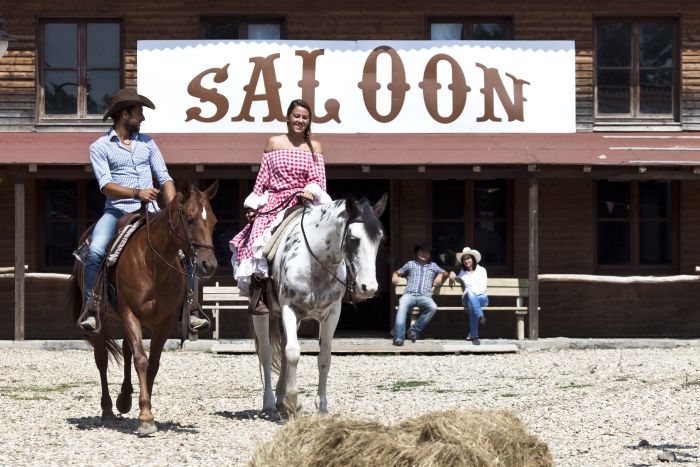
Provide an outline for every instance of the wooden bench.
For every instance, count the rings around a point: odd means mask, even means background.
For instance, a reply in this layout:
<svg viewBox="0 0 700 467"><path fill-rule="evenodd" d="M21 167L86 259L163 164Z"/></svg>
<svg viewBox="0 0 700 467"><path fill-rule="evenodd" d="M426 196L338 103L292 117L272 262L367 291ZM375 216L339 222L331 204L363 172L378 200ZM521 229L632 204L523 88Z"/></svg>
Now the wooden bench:
<svg viewBox="0 0 700 467"><path fill-rule="evenodd" d="M515 306L488 306L481 308L485 311L513 311L516 316L516 334L518 340L523 340L525 332L525 317L528 312L528 307L524 305L524 298L528 296L529 291L528 286L529 280L520 278L488 278L487 294L491 304L494 297L511 297L515 299ZM433 297L438 303L438 297L449 296L454 296L457 306L446 306L438 304L438 310L465 311L461 301L463 290L458 280L452 287L449 280L445 280L442 285L433 291ZM407 283L406 278L400 278L399 284L395 286L395 292L397 296L404 295ZM420 312L416 306L409 311L411 324L416 320Z"/></svg>
<svg viewBox="0 0 700 467"><path fill-rule="evenodd" d="M238 287L234 286L220 286L217 281L215 286L204 286L203 289L201 304L203 309L212 311L212 314L215 321L213 332L213 339L219 340L220 321L220 310L243 310L247 312L249 299L245 296L241 296Z"/></svg>

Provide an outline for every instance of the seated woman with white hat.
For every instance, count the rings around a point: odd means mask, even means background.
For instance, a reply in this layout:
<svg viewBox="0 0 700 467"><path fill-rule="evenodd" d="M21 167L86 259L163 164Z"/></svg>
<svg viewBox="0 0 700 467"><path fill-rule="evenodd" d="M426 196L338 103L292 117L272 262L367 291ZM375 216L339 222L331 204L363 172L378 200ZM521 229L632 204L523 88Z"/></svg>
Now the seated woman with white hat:
<svg viewBox="0 0 700 467"><path fill-rule="evenodd" d="M450 280L458 279L464 284L464 292L462 298L462 302L469 317L469 334L466 340L471 340L474 345L480 345L478 334L478 327L479 323L485 326L486 320L482 308L488 305L487 286L487 273L486 269L478 264L481 260L481 256L480 251L466 247L461 252L456 254L457 259L461 265L460 271L456 274L453 272L450 273Z"/></svg>

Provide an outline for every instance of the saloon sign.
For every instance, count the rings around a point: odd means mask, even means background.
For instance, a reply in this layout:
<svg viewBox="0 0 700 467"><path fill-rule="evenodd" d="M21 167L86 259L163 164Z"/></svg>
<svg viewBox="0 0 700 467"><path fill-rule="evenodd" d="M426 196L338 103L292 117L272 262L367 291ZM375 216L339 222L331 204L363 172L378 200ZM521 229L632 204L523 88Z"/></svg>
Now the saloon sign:
<svg viewBox="0 0 700 467"><path fill-rule="evenodd" d="M314 109L314 132L323 133L575 132L575 67L574 42L566 41L282 41L268 42L234 41L138 41L138 90L154 101L158 110L149 112L143 128L151 132L217 133L240 132L282 132L287 104L293 99L304 98Z"/></svg>

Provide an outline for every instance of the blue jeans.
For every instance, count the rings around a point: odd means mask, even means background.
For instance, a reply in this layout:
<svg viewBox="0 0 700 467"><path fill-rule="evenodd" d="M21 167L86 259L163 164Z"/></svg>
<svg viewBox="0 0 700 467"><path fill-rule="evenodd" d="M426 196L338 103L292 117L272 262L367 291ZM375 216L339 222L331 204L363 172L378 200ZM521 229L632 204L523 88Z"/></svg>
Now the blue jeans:
<svg viewBox="0 0 700 467"><path fill-rule="evenodd" d="M477 295L470 290L467 290L462 297L462 302L468 312L469 318L469 336L476 338L478 337L478 330L479 320L484 314L481 307L488 306L488 296L484 294Z"/></svg>
<svg viewBox="0 0 700 467"><path fill-rule="evenodd" d="M86 300L90 299L100 265L104 257L106 250L116 233L117 221L127 213L118 209L112 208L107 208L93 229L92 237L85 263L85 272ZM191 289L194 289L194 267L188 257L185 261L186 270Z"/></svg>
<svg viewBox="0 0 700 467"><path fill-rule="evenodd" d="M95 226L93 231L88 253L85 264L85 273L86 299L90 299L98 271L108 246L116 232L116 226L119 219L127 213L118 209L112 208L107 208Z"/></svg>
<svg viewBox="0 0 700 467"><path fill-rule="evenodd" d="M394 340L404 340L405 336L406 320L408 312L412 306L416 306L420 308L421 312L418 318L410 330L418 338L422 332L435 314L437 310L437 306L432 298L424 295L412 293L407 293L401 296L395 322L394 331Z"/></svg>

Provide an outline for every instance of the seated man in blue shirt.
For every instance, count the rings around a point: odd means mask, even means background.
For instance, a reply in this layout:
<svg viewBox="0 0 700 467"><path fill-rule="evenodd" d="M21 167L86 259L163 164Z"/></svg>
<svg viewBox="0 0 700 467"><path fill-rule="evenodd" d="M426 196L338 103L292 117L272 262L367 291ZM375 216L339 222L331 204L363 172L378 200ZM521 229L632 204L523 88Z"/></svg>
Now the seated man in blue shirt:
<svg viewBox="0 0 700 467"><path fill-rule="evenodd" d="M144 120L143 105L155 110L154 103L131 88L118 90L111 98L110 103L103 119L111 118L114 122L113 127L91 145L89 151L91 163L101 191L107 198L102 216L95 225L85 262L85 277L86 303L89 307L85 317L79 326L87 331L94 331L97 325L96 312L90 302L99 268L108 246L116 232L117 221L126 214L139 210L142 203L148 203L148 209L152 212L156 210L154 202L161 191L153 186L154 175L163 191L166 203L170 203L176 193L172 179L169 174L162 155L153 138L140 132L140 125ZM207 326L209 322L191 313L190 318L191 329L200 330ZM191 277L190 285L193 281L193 274L189 271Z"/></svg>
<svg viewBox="0 0 700 467"><path fill-rule="evenodd" d="M423 244L415 245L414 251L416 259L409 261L392 275L392 284L397 285L400 277L407 277L407 285L405 293L401 296L394 326L393 345L402 347L404 340L407 314L411 307L416 306L422 309L419 317L408 331L408 337L413 343L417 339L430 321L437 310L437 306L432 297L432 289L438 286L448 277L449 273L441 268L435 263L430 261L431 257L430 248Z"/></svg>

